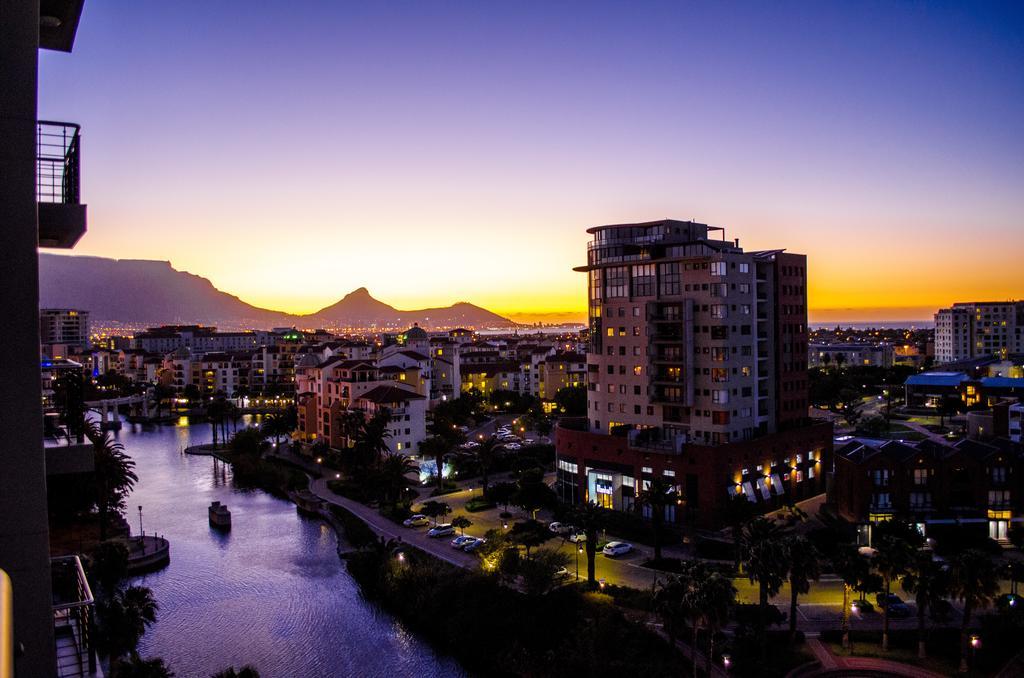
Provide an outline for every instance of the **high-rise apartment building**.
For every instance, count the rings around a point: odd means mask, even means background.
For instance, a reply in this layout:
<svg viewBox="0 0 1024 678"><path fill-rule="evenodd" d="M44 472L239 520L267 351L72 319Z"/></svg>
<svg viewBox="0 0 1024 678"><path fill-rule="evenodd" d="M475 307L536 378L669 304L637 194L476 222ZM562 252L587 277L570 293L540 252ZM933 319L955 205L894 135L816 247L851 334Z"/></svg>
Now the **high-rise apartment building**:
<svg viewBox="0 0 1024 678"><path fill-rule="evenodd" d="M588 415L584 433L564 424L558 432L560 490L567 501L589 500L613 508L627 508L654 474L674 479L689 508L710 523L716 507L733 493L770 507L782 502L786 491L801 497L821 490L822 460L831 459L831 426L812 423L808 418L806 274L806 256L778 250L744 252L737 240L725 240L724 229L693 222L665 221L592 227L587 264L574 270L587 273L591 348L588 358Z"/></svg>
<svg viewBox="0 0 1024 678"><path fill-rule="evenodd" d="M70 309L40 309L40 338L41 344L63 344L84 349L89 346L89 311Z"/></svg>
<svg viewBox="0 0 1024 678"><path fill-rule="evenodd" d="M980 358L995 357L1011 354L1024 353L1024 301L1005 301L1001 302L969 302L955 303L949 308L939 310L935 315L935 360L940 364Z"/></svg>

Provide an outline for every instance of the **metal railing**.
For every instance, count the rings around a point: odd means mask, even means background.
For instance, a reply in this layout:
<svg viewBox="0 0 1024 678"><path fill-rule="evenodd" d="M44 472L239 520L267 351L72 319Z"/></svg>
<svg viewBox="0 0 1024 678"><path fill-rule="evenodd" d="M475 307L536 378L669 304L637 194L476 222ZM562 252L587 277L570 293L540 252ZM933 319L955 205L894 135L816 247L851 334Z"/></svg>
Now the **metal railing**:
<svg viewBox="0 0 1024 678"><path fill-rule="evenodd" d="M51 203L80 204L80 126L73 123L46 121L38 121L36 142L37 154L37 202Z"/></svg>
<svg viewBox="0 0 1024 678"><path fill-rule="evenodd" d="M58 675L62 677L91 676L97 673L97 660L93 637L94 617L94 597L78 556L65 556L51 559L54 604L53 613Z"/></svg>
<svg viewBox="0 0 1024 678"><path fill-rule="evenodd" d="M0 678L13 678L14 643L13 638L13 592L10 578L4 570L0 569Z"/></svg>

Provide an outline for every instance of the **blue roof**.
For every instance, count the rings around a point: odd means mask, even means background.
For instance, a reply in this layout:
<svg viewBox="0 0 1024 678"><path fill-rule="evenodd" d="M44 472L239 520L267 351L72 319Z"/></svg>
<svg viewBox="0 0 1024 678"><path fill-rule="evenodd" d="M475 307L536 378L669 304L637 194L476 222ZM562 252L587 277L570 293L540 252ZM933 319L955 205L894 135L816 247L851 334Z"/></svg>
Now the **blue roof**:
<svg viewBox="0 0 1024 678"><path fill-rule="evenodd" d="M996 377L985 377L980 380L983 388L1020 388L1024 389L1024 378Z"/></svg>
<svg viewBox="0 0 1024 678"><path fill-rule="evenodd" d="M926 373L912 375L906 379L905 385L957 387L960 383L970 380L966 374L958 372L930 372Z"/></svg>

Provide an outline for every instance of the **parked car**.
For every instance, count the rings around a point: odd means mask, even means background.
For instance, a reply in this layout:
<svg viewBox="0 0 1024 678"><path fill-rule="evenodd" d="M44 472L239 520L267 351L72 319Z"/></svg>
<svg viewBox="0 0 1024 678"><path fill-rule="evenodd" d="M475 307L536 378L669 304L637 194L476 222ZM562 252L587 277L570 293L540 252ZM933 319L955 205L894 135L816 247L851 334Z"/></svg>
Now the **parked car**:
<svg viewBox="0 0 1024 678"><path fill-rule="evenodd" d="M461 535L451 540L450 545L454 548L461 549L467 542L476 538L469 536Z"/></svg>
<svg viewBox="0 0 1024 678"><path fill-rule="evenodd" d="M407 527L420 527L429 524L429 518L422 514L415 514L403 521L403 525Z"/></svg>
<svg viewBox="0 0 1024 678"><path fill-rule="evenodd" d="M537 444L536 440L532 438L527 438L523 440L523 444L527 446L532 446Z"/></svg>
<svg viewBox="0 0 1024 678"><path fill-rule="evenodd" d="M876 601L880 609L887 608L890 617L900 618L909 617L911 613L910 609L903 600L893 593L887 596L883 593L879 593L876 597Z"/></svg>
<svg viewBox="0 0 1024 678"><path fill-rule="evenodd" d="M462 550L468 553L474 551L485 543L486 539L474 537L469 537L467 541L462 545Z"/></svg>
<svg viewBox="0 0 1024 678"><path fill-rule="evenodd" d="M633 546L629 543L625 542L613 541L606 544L602 550L603 555L607 557L613 557L623 555L633 551Z"/></svg>
<svg viewBox="0 0 1024 678"><path fill-rule="evenodd" d="M435 526L427 532L427 536L434 538L452 535L455 533L455 528L449 523L444 523Z"/></svg>
<svg viewBox="0 0 1024 678"><path fill-rule="evenodd" d="M554 577L559 579L566 578L570 576L569 572L567 568L563 566L554 572Z"/></svg>
<svg viewBox="0 0 1024 678"><path fill-rule="evenodd" d="M582 532L575 532L577 533L570 534L569 538L568 538L570 542L577 543L581 543L586 541L586 534Z"/></svg>
<svg viewBox="0 0 1024 678"><path fill-rule="evenodd" d="M505 445L505 449L514 451L522 449L522 444L515 442L510 442Z"/></svg>
<svg viewBox="0 0 1024 678"><path fill-rule="evenodd" d="M573 531L573 527L569 525L556 521L549 523L548 527L551 532L558 534L565 534Z"/></svg>

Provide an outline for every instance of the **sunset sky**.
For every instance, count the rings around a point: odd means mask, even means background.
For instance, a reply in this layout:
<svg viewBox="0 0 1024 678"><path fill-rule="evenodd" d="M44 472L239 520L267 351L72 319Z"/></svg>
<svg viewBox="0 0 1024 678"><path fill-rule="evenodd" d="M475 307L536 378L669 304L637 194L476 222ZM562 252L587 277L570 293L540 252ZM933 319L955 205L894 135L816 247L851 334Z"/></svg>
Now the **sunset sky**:
<svg viewBox="0 0 1024 678"><path fill-rule="evenodd" d="M811 321L928 318L936 307L960 300L1024 298L1024 4L971 3L409 2L107 2L88 2L73 55L41 54L40 118L79 122L83 129L83 196L89 207L89 231L74 253L165 260L257 305L295 312L312 312L360 286L401 309L467 300L521 318L584 310L584 279L570 268L585 261L586 226L672 217L721 225L746 248L783 248L808 254Z"/></svg>

